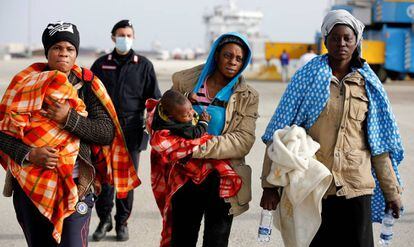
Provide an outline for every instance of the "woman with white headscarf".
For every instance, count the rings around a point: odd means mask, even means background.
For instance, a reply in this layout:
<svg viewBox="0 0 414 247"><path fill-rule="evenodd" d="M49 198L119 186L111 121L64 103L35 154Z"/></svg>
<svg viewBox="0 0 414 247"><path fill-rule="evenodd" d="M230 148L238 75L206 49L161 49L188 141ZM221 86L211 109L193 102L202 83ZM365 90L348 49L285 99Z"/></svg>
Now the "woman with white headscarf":
<svg viewBox="0 0 414 247"><path fill-rule="evenodd" d="M372 221L380 222L385 210L392 209L393 216L398 219L402 205L400 195L401 191L397 167L403 158L403 149L399 132L386 94L378 78L361 56L360 49L364 25L346 10L333 10L328 13L322 22L322 33L329 54L316 57L295 73L262 137L263 142L270 146L273 134L276 130L295 124L305 128L308 134L321 146L315 157L332 172L333 180L322 201L322 223L310 246L373 246ZM263 166L262 179L263 194L261 202L262 207L270 210L275 209L280 199L277 188L266 181L271 162L266 153Z"/></svg>

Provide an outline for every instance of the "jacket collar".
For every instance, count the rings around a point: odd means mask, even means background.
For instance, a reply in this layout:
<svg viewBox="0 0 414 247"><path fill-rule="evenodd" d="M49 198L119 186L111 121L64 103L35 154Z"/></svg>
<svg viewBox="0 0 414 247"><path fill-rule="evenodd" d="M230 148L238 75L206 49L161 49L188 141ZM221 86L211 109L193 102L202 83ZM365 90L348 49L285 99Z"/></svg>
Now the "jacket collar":
<svg viewBox="0 0 414 247"><path fill-rule="evenodd" d="M138 53L137 55L134 50L131 49L131 54L127 54L130 56L130 60L128 60L132 63L136 63L134 64L138 63L139 59ZM109 55L108 53L107 60L110 61L114 61L116 56L116 51L114 47L114 49Z"/></svg>
<svg viewBox="0 0 414 247"><path fill-rule="evenodd" d="M241 75L238 82L235 86L234 92L236 93L240 92L244 92L248 90L247 84L243 76Z"/></svg>

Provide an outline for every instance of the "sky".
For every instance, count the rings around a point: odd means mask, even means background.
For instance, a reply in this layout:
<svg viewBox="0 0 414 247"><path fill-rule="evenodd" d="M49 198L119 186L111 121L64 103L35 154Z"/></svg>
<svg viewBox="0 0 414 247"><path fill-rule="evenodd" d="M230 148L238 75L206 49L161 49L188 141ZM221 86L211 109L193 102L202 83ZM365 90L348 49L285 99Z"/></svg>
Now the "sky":
<svg viewBox="0 0 414 247"><path fill-rule="evenodd" d="M131 19L135 29L135 35L134 48L140 50L149 50L154 41L160 42L164 49L205 47L205 27L202 17L205 12L212 11L215 5L227 4L227 0L90 0L0 0L0 44L13 43L19 43L30 44L35 47L41 47L41 34L48 23L62 20L76 24L80 33L81 47L94 47L102 49L112 49L113 45L110 36L110 32L114 24L121 19ZM249 10L259 10L263 12L264 16L261 27L262 33L272 41L279 42L314 42L315 33L319 30L323 18L330 6L331 0L237 0L238 9Z"/></svg>

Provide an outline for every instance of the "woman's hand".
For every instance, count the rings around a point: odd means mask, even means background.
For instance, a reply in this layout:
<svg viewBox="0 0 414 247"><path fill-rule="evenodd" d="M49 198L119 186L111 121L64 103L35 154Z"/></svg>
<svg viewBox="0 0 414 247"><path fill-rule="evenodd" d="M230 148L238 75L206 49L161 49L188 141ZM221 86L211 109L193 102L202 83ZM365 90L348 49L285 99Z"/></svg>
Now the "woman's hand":
<svg viewBox="0 0 414 247"><path fill-rule="evenodd" d="M38 166L47 168L48 169L53 169L57 167L59 155L57 154L57 150L51 147L47 146L44 147L40 147L34 148L30 151L28 158L28 161Z"/></svg>
<svg viewBox="0 0 414 247"><path fill-rule="evenodd" d="M70 108L69 102L67 100L63 103L55 102L55 103L51 105L47 105L45 110L42 109L40 112L43 116L55 121L61 124L65 124L66 123Z"/></svg>
<svg viewBox="0 0 414 247"><path fill-rule="evenodd" d="M274 210L276 209L278 204L279 204L280 199L279 195L278 190L277 188L263 188L263 192L261 200L260 205L263 209L270 210Z"/></svg>
<svg viewBox="0 0 414 247"><path fill-rule="evenodd" d="M200 116L199 119L204 121L209 122L211 119L211 115L209 114L205 111L203 111Z"/></svg>
<svg viewBox="0 0 414 247"><path fill-rule="evenodd" d="M196 103L198 99L196 93L192 92L191 91L188 95L188 98L191 103Z"/></svg>
<svg viewBox="0 0 414 247"><path fill-rule="evenodd" d="M403 207L401 200L402 199L396 199L396 200L389 202L386 203L386 205L385 212L387 212L390 208L392 211L392 213L393 217L398 219L400 216L400 212Z"/></svg>

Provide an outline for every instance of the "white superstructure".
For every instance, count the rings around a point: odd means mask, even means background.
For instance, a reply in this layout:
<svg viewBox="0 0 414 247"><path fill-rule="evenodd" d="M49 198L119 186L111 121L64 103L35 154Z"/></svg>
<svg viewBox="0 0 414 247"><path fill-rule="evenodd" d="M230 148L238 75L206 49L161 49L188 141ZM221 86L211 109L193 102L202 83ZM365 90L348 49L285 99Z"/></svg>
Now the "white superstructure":
<svg viewBox="0 0 414 247"><path fill-rule="evenodd" d="M209 49L214 40L222 34L228 32L239 32L247 37L252 48L254 60L259 61L264 59L264 43L265 39L260 32L260 27L263 17L263 13L259 11L247 11L238 9L236 5L236 0L228 0L228 3L224 5L215 6L213 12L207 13L203 16L206 27L206 40L207 50Z"/></svg>

